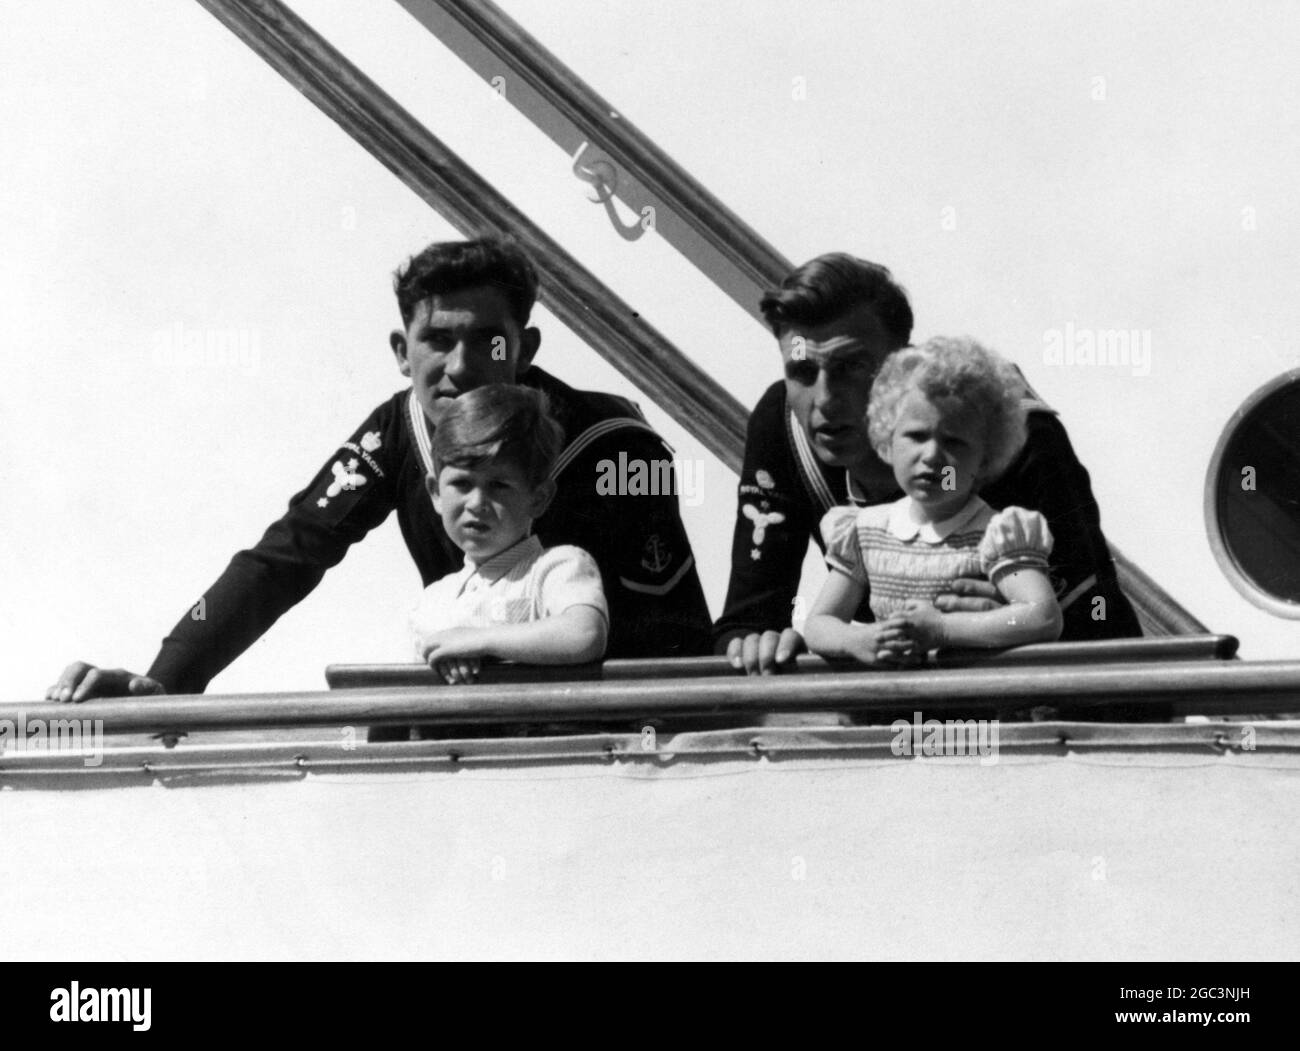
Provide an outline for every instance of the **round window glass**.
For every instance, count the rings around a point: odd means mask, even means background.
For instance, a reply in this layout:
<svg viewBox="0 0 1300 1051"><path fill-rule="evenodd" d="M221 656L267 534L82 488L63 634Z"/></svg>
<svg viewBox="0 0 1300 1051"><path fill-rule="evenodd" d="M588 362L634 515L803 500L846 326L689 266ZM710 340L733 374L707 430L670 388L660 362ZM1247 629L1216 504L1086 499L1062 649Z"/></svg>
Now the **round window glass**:
<svg viewBox="0 0 1300 1051"><path fill-rule="evenodd" d="M1210 541L1220 565L1230 582L1251 601L1279 616L1300 618L1300 368L1282 375L1252 395L1231 419L1218 443L1207 477L1205 509Z"/></svg>

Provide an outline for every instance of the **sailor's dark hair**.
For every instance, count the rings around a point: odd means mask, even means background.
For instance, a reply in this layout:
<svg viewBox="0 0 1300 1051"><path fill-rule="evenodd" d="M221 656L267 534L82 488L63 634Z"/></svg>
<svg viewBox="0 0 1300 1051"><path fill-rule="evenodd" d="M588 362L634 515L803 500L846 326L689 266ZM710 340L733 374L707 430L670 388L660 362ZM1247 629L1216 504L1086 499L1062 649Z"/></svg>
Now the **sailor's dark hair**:
<svg viewBox="0 0 1300 1051"><path fill-rule="evenodd" d="M779 289L766 292L760 301L760 310L775 334L780 337L788 324L817 325L831 321L862 305L869 305L881 325L896 343L896 350L910 343L913 317L906 293L886 267L840 252L819 256L791 271L783 280Z"/></svg>
<svg viewBox="0 0 1300 1051"><path fill-rule="evenodd" d="M563 429L549 413L548 400L542 392L515 384L490 384L459 395L438 422L432 438L431 449L436 475L446 466L474 469L491 464L514 464L521 468L529 485L535 487L546 481L563 445Z"/></svg>
<svg viewBox="0 0 1300 1051"><path fill-rule="evenodd" d="M409 326L418 304L432 296L484 286L492 286L502 293L508 302L512 315L521 327L526 325L537 296L538 278L535 268L518 245L507 238L485 237L476 240L432 243L410 259L394 273L394 289L404 325Z"/></svg>

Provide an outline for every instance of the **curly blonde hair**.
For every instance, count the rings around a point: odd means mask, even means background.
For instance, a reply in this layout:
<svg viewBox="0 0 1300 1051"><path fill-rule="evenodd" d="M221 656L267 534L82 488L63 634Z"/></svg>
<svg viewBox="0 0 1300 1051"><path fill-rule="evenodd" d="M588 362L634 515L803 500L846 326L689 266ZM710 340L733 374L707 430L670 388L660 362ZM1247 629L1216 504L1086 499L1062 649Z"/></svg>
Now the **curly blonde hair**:
<svg viewBox="0 0 1300 1051"><path fill-rule="evenodd" d="M970 338L934 337L918 347L906 347L887 358L872 386L867 413L869 438L877 454L888 463L900 405L909 391L918 390L930 400L953 398L974 411L984 424L985 457L977 484L985 484L998 478L1014 460L1026 442L1026 413L1022 403L1026 386L1016 369L1003 358Z"/></svg>

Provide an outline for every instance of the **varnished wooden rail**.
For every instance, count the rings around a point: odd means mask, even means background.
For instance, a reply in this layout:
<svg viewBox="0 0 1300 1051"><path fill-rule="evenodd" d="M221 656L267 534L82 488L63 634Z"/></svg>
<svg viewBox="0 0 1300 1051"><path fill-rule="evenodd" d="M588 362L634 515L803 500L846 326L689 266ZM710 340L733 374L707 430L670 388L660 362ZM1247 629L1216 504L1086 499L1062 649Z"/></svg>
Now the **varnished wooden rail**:
<svg viewBox="0 0 1300 1051"><path fill-rule="evenodd" d="M569 720L623 722L673 716L745 716L773 712L898 710L901 706L931 715L991 713L1040 705L1078 709L1126 704L1159 708L1164 715L1300 712L1300 661L1260 662L1199 660L1086 665L831 672L753 677L729 676L598 681L480 684L451 687L420 686L241 696L173 696L98 700L75 706L44 703L0 705L0 720L99 719L106 733L154 733L317 726L404 724L558 722Z"/></svg>
<svg viewBox="0 0 1300 1051"><path fill-rule="evenodd" d="M1227 635L1190 635L1075 643L1044 643L1000 651L940 651L935 660L938 667L963 667L1094 664L1151 661L1231 659L1237 651L1238 639ZM481 670L480 683L510 683L576 681L621 681L660 678L695 678L738 674L724 657L711 656L674 659L625 659L578 666L552 667L490 663ZM443 685L430 669L421 663L384 663L376 664L337 664L326 667L326 681L331 689ZM783 674L854 670L853 664L831 664L818 657L803 653Z"/></svg>

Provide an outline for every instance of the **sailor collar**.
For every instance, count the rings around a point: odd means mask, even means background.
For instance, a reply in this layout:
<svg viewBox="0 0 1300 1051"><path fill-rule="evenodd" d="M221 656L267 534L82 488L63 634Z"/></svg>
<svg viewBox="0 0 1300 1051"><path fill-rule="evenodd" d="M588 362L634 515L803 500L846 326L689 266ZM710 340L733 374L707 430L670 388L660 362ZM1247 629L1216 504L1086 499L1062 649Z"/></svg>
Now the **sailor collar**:
<svg viewBox="0 0 1300 1051"><path fill-rule="evenodd" d="M973 496L960 511L946 519L936 522L922 521L912 498L906 496L890 505L886 528L891 535L899 540L908 541L917 538L928 544L941 543L984 511L990 506L978 496Z"/></svg>
<svg viewBox="0 0 1300 1051"><path fill-rule="evenodd" d="M475 575L489 583L494 583L503 577L522 561L539 556L544 550L540 541L536 536L530 534L506 549L492 556L481 563L477 563L467 555L464 561L464 583L468 583Z"/></svg>
<svg viewBox="0 0 1300 1051"><path fill-rule="evenodd" d="M844 468L845 482L845 490L848 502L860 508L883 502L880 496L887 495L890 490L886 490L882 493L876 492L873 499L873 491L865 487L856 480L849 468ZM896 485L892 491L897 490Z"/></svg>

